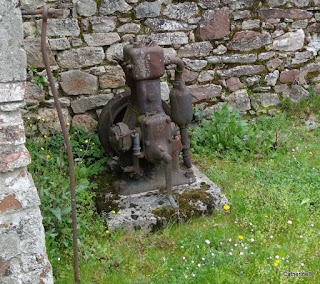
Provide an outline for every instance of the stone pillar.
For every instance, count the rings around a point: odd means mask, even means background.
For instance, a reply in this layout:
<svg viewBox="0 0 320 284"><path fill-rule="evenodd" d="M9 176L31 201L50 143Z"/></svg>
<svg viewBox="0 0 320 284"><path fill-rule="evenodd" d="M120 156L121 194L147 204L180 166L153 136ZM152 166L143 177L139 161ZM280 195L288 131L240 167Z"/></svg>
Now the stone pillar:
<svg viewBox="0 0 320 284"><path fill-rule="evenodd" d="M24 102L24 92L26 76L26 52L21 48L23 40L23 29L21 12L18 6L19 0L0 0L0 283L13 284L27 283L32 284L41 283L45 284L53 282L51 265L48 260L46 252L44 230L41 222L42 218L39 207L40 201L31 176L27 171L26 166L31 162L28 150L24 147L25 137L23 123L20 112L20 108Z"/></svg>

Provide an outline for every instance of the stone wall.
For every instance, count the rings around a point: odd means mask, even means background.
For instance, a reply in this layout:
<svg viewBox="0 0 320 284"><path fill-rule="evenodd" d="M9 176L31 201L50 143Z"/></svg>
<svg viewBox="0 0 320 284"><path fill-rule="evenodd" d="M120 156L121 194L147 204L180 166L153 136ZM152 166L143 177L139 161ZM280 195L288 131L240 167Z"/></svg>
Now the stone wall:
<svg viewBox="0 0 320 284"><path fill-rule="evenodd" d="M309 95L308 88L312 86L318 91L320 64L317 56L320 49L320 0L199 0L189 1L167 0L146 1L140 0L64 0L62 1L49 1L50 5L63 10L63 16L49 20L48 35L48 46L52 67L56 75L61 101L65 109L66 119L76 124L94 125L101 109L111 98L122 91L125 83L124 74L114 58L122 55L122 49L133 37L142 40L150 37L165 49L165 55L177 55L183 59L187 67L184 77L192 93L194 102L201 106L211 105L225 101L243 113L257 114L264 113L274 113L282 100L288 98L295 103ZM26 117L46 116L48 125L54 128L57 123L52 97L45 87L43 91L32 82L28 82L25 113ZM24 17L25 46L28 56L28 65L36 66L38 73L43 74L43 66L41 58L39 38L41 19ZM168 99L170 80L174 74L173 69L169 66L161 84L163 99ZM22 0L22 6L34 8L41 5L42 0ZM42 134L52 131L42 127Z"/></svg>
<svg viewBox="0 0 320 284"><path fill-rule="evenodd" d="M42 218L39 208L40 201L31 176L25 168L30 162L30 156L24 145L25 140L24 127L20 112L24 100L26 73L26 53L21 47L23 40L23 34L22 19L20 9L16 7L19 1L0 0L0 120L0 284L18 284L53 283L50 263L48 261L46 253L44 230L41 222Z"/></svg>

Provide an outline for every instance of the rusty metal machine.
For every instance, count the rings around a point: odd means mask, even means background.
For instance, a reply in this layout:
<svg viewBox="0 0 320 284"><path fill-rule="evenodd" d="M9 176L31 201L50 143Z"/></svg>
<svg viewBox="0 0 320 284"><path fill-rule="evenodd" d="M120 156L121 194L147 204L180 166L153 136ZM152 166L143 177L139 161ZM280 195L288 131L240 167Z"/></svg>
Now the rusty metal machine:
<svg viewBox="0 0 320 284"><path fill-rule="evenodd" d="M119 62L126 75L126 82L131 90L114 97L103 109L99 118L98 131L100 140L106 152L112 152L119 156L120 165L122 170L122 176L117 185L120 194L125 195L134 194L159 189L166 188L169 201L174 208L178 206L172 195L172 186L191 183L195 181L192 166L187 128L193 117L192 100L190 91L186 88L185 83L182 79L184 64L182 60L176 57L165 58L163 50L153 40L147 43L133 42L123 48L124 59ZM170 106L161 99L160 77L165 74L165 65L176 65L172 91L170 95ZM182 152L183 160L183 166L180 162L180 152Z"/></svg>

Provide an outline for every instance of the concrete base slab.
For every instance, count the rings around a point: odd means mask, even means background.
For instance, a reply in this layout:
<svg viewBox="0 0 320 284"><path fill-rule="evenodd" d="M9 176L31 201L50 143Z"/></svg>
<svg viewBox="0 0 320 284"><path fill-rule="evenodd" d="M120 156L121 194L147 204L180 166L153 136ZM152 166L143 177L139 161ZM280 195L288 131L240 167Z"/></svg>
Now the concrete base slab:
<svg viewBox="0 0 320 284"><path fill-rule="evenodd" d="M115 198L114 194L108 192L105 196L105 202L112 201L114 210L104 212L109 231L113 231L119 228L129 231L133 231L138 229L146 232L150 232L159 228L164 224L175 221L185 220L195 216L200 216L210 214L216 209L220 209L229 202L223 193L222 195L221 189L217 186L194 165L193 169L196 179L194 183L190 185L182 185L173 187L174 197L179 205L178 209L172 208L166 196L166 190L159 190L138 194L128 195L130 196L119 195Z"/></svg>

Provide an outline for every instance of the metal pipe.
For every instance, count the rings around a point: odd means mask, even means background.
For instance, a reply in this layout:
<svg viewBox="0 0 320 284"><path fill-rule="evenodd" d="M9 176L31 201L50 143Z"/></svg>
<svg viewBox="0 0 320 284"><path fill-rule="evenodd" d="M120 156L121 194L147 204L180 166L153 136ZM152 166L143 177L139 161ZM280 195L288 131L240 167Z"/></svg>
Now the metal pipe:
<svg viewBox="0 0 320 284"><path fill-rule="evenodd" d="M176 57L168 57L167 60L167 64L174 64L176 65L175 74L175 81L180 81L182 80L182 76L184 69L184 63L180 58Z"/></svg>
<svg viewBox="0 0 320 284"><path fill-rule="evenodd" d="M183 158L184 164L187 168L191 168L192 167L192 163L190 151L190 146L188 134L187 128L180 128L181 140L181 142L183 146Z"/></svg>
<svg viewBox="0 0 320 284"><path fill-rule="evenodd" d="M179 207L174 199L172 195L172 157L168 154L166 155L165 155L163 159L165 163L164 165L165 169L166 188L167 192L167 197L169 201L173 208L177 208Z"/></svg>
<svg viewBox="0 0 320 284"><path fill-rule="evenodd" d="M69 168L70 182L71 200L72 216L73 240L74 267L74 273L75 283L78 284L79 282L79 271L78 248L77 227L76 204L75 186L74 165L73 156L70 142L60 103L54 81L53 75L50 67L50 63L48 58L46 42L46 34L48 18L48 10L47 6L43 6L42 13L43 19L42 23L41 42L41 48L43 59L49 82L50 86L53 96L59 119L67 151L68 157Z"/></svg>

